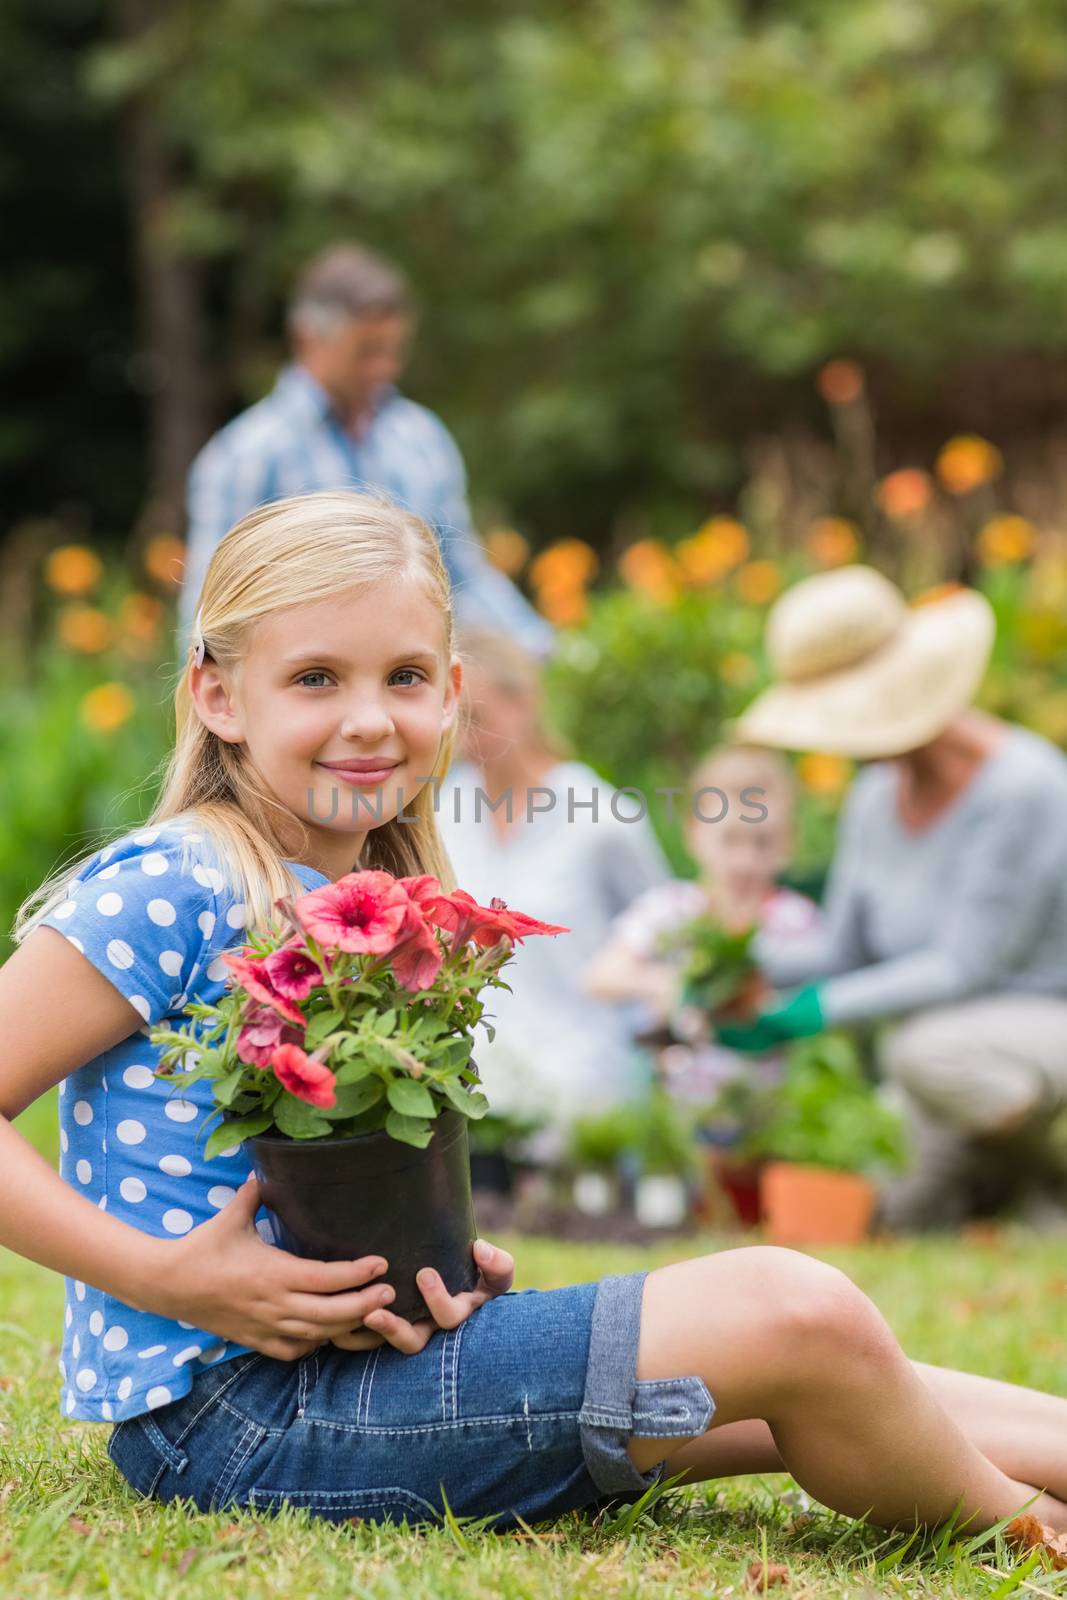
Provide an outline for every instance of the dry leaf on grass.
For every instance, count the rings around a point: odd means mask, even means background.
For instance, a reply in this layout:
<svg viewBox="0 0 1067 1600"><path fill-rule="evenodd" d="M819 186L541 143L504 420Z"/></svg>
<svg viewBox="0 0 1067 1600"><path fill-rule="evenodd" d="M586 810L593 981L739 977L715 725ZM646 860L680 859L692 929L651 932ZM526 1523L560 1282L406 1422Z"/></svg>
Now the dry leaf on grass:
<svg viewBox="0 0 1067 1600"><path fill-rule="evenodd" d="M746 1574L746 1585L760 1593L765 1593L770 1587L789 1583L791 1578L790 1567L781 1563L765 1562L761 1560L750 1564Z"/></svg>
<svg viewBox="0 0 1067 1600"><path fill-rule="evenodd" d="M1025 1514L1014 1519L1004 1530L1004 1537L1009 1546L1019 1551L1027 1553L1036 1548L1049 1557L1053 1570L1067 1570L1067 1533L1059 1534L1051 1527L1042 1523L1031 1514Z"/></svg>
<svg viewBox="0 0 1067 1600"><path fill-rule="evenodd" d="M68 1525L73 1532L80 1535L85 1536L91 1535L94 1531L91 1525L82 1519L72 1515L68 1520Z"/></svg>

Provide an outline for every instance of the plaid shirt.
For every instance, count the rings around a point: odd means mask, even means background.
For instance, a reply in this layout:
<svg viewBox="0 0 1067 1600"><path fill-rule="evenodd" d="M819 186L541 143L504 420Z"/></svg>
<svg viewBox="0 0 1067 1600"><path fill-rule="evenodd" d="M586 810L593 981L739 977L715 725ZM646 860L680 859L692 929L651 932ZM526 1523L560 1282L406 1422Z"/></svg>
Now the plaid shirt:
<svg viewBox="0 0 1067 1600"><path fill-rule="evenodd" d="M449 431L431 411L391 389L384 394L365 431L357 438L342 425L325 390L301 366L291 365L282 370L272 393L236 417L207 443L191 466L188 490L187 562L179 603L180 649L185 650L208 563L217 544L237 520L257 506L290 495L343 487L382 490L399 504L421 516L436 532L453 587L457 620L504 631L537 655L549 653L555 632L502 573L491 565L471 525L464 462Z"/></svg>

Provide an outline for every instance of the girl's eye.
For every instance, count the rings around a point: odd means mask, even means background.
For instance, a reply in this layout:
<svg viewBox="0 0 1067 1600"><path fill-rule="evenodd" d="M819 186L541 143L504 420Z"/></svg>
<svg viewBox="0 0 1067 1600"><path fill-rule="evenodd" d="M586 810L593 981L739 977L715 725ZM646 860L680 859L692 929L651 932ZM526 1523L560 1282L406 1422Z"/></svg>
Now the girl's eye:
<svg viewBox="0 0 1067 1600"><path fill-rule="evenodd" d="M315 669L304 674L297 680L298 684L305 685L308 678L326 678L327 674L319 669ZM317 687L315 684L310 687Z"/></svg>
<svg viewBox="0 0 1067 1600"><path fill-rule="evenodd" d="M415 669L399 669L393 676L394 680L400 678L405 678L415 683L424 682L424 675ZM410 686L410 683L402 685L400 686Z"/></svg>

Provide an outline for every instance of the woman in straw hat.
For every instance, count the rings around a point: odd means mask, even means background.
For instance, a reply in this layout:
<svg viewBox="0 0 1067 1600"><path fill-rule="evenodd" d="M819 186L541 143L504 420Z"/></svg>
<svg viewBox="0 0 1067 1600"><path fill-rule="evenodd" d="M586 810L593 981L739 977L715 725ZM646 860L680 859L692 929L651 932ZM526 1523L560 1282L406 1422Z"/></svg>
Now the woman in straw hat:
<svg viewBox="0 0 1067 1600"><path fill-rule="evenodd" d="M1025 1206L1033 1220L1067 1219L1049 1126L1067 1101L1067 756L1037 734L980 712L973 705L994 642L994 618L988 602L974 590L954 589L927 604L909 606L888 579L869 567L853 566L804 580L783 595L768 617L766 648L777 681L744 712L735 731L743 741L787 749L833 752L867 763L846 797L827 893L825 928L786 949L764 938L760 958L775 993L759 1017L719 1036L740 1049L760 1049L829 1026L895 1019L880 1048L883 1074L903 1092L912 1132L913 1169L885 1191L882 1215L893 1226L947 1226L965 1219L990 1171L1015 1169L1026 1176Z"/></svg>

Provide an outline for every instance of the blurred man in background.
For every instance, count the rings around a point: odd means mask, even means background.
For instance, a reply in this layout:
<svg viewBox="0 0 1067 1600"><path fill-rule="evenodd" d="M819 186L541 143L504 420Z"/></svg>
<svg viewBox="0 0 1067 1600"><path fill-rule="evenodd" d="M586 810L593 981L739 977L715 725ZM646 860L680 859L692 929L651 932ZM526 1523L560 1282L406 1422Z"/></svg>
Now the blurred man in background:
<svg viewBox="0 0 1067 1600"><path fill-rule="evenodd" d="M287 316L292 362L283 369L271 393L220 430L196 457L189 476L187 554L179 611L182 648L187 642L205 571L216 546L235 521L259 505L292 494L345 487L380 491L423 518L436 531L454 589L456 613L460 621L502 629L538 656L550 651L554 632L488 559L472 527L463 459L449 431L434 413L399 393L396 384L405 364L414 327L414 310L409 286L395 267L355 244L339 244L315 256L298 280Z"/></svg>

